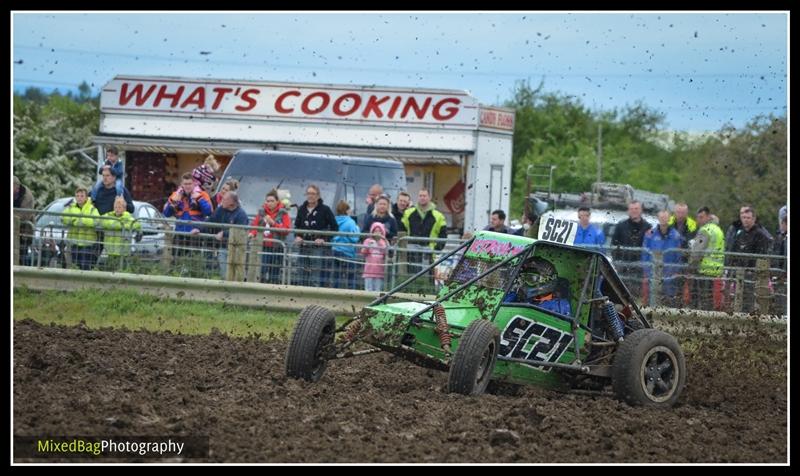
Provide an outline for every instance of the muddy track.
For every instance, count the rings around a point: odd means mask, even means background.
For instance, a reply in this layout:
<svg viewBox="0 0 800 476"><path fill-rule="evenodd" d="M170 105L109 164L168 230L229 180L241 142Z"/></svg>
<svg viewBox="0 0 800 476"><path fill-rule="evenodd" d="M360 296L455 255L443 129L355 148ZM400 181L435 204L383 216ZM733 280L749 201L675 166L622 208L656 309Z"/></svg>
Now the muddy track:
<svg viewBox="0 0 800 476"><path fill-rule="evenodd" d="M285 339L232 338L219 334L197 336L77 327L45 326L28 320L14 324L14 435L209 435L212 462L787 462L786 342L754 329L746 336L677 335L687 354L688 382L678 407L666 412L629 407L607 396L589 396L525 389L520 396L500 395L465 397L445 393L447 374L420 368L385 353L332 363L317 385L288 379L284 375Z"/></svg>

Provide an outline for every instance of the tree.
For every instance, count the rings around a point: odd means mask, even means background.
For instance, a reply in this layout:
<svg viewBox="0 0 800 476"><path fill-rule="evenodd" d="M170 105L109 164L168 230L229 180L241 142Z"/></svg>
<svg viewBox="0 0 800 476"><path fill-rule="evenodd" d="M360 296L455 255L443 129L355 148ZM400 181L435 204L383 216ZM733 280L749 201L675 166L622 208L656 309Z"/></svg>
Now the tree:
<svg viewBox="0 0 800 476"><path fill-rule="evenodd" d="M56 198L72 195L78 186L90 187L95 182L95 170L89 162L75 155L69 155L65 152L90 146L92 137L99 131L99 109L91 102L80 104L69 98L58 94L51 94L45 103L40 103L38 93L32 93L29 100L27 91L25 96L14 95L14 120L13 124L14 138L13 163L14 174L32 191L40 208Z"/></svg>
<svg viewBox="0 0 800 476"><path fill-rule="evenodd" d="M516 110L515 131L512 163L513 177L511 207L512 217L521 212L526 188L526 171L529 165L556 165L553 188L557 192L580 192L589 190L596 177L598 124L603 127L603 181L629 183L635 187L665 193L670 191L679 178L670 152L653 140L663 123L664 115L640 103L618 110L591 113L576 97L555 93L546 93L542 82L534 89L525 81L516 84L511 100L505 105Z"/></svg>
<svg viewBox="0 0 800 476"><path fill-rule="evenodd" d="M91 94L91 89L89 85L86 81L82 81L78 88L79 93L78 100L80 102L87 102L92 99Z"/></svg>
<svg viewBox="0 0 800 476"><path fill-rule="evenodd" d="M49 96L43 92L40 88L30 87L26 89L23 97L27 100L39 104L44 104L48 101Z"/></svg>
<svg viewBox="0 0 800 476"><path fill-rule="evenodd" d="M742 129L738 130L730 125L724 127L712 137L684 153L686 158L687 168L681 179L681 188L685 195L700 206L707 205L719 216L723 228L738 218L738 212L742 204L750 204L755 208L760 222L772 233L778 227L777 210L788 202L788 145L786 117L757 116Z"/></svg>

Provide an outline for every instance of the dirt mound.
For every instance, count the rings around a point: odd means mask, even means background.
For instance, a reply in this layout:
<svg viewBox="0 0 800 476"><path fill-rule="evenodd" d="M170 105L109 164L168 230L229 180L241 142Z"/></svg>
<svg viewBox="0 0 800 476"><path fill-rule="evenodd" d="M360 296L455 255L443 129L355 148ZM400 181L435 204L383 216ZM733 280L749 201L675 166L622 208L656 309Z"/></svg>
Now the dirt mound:
<svg viewBox="0 0 800 476"><path fill-rule="evenodd" d="M445 393L447 374L420 368L387 354L373 354L361 358L333 362L317 385L288 379L284 375L285 339L231 338L225 335L193 336L135 331L48 326L25 320L14 324L14 434L30 436L72 435L124 436L135 435L209 436L210 461L245 462L787 462L786 342L765 336L677 336L687 352L688 386L678 406L669 412L630 407L604 395L592 396L557 393L529 388L517 396L507 394L466 397Z"/></svg>

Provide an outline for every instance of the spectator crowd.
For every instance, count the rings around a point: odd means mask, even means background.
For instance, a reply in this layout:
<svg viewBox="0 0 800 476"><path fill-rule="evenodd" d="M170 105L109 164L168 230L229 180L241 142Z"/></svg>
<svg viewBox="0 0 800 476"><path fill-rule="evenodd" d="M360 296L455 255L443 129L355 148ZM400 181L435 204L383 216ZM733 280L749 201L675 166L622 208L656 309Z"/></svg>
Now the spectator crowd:
<svg viewBox="0 0 800 476"><path fill-rule="evenodd" d="M432 201L429 189L420 189L413 204L411 194L400 192L393 203L380 184L372 184L365 198L366 212L354 217L346 200L328 206L317 185L309 184L292 220L289 204L282 202L276 189L265 191L264 202L250 219L241 207L238 192L239 182L230 178L212 195L221 166L211 155L200 166L180 177L180 185L169 196L163 209L164 216L177 218L172 250L174 258L213 248L221 277L227 276L229 225L250 226L246 236L261 255L259 281L274 284L286 282L281 273L286 266L286 247L292 247L298 259L291 281L310 286L386 291L386 266L397 251L398 237L409 237L404 256L412 273L425 268L444 247L447 236L447 220ZM577 227L574 244L609 254L622 277L641 276L641 293L646 303L658 263L659 285L662 300L673 307L688 304L689 296L696 296L702 309L722 309L726 296L736 290L724 285L726 269L744 268L744 312L754 310L756 255L787 256L788 214L785 205L779 212L779 227L774 236L760 223L755 209L747 204L740 206L738 218L723 231L719 220L708 206L701 206L690 216L688 203L677 203L672 211L659 210L655 226L643 218L642 204L636 200L628 203L628 218L617 223L608 242L603 230L591 221L592 210L583 206L576 211ZM126 240L141 235L141 226L133 217L133 199L123 182L124 168L117 149L110 146L98 180L90 190L79 186L63 212L72 263L83 271L94 268L103 248L111 261L123 260L131 252ZM534 204L522 215L520 228L510 227L504 210L493 210L484 230L536 237L543 209ZM31 191L14 176L13 208L32 209L36 206ZM20 250L27 250L34 234L32 212L20 212ZM770 286L785 286L785 273L770 282ZM20 253L20 264L31 265L29 253ZM785 269L786 259L777 259L770 265Z"/></svg>

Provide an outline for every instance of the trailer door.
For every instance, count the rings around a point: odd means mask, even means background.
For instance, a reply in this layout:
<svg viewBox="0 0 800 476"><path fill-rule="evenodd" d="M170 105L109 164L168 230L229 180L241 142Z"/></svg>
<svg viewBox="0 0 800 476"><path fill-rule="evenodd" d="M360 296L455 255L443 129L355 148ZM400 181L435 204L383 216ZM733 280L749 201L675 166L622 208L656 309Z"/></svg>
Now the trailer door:
<svg viewBox="0 0 800 476"><path fill-rule="evenodd" d="M492 210L502 209L503 181L503 165L491 165L490 186L490 207L487 214L487 219ZM509 210L503 210L508 214Z"/></svg>

